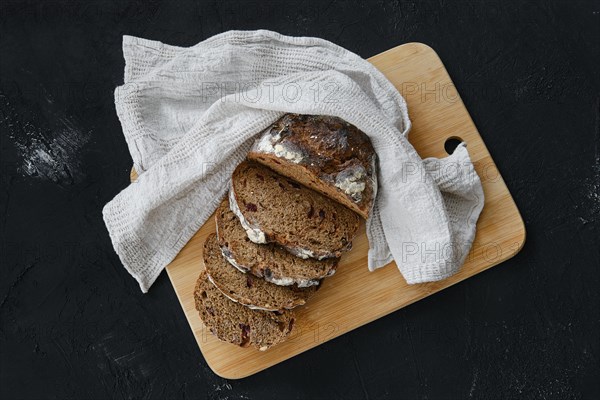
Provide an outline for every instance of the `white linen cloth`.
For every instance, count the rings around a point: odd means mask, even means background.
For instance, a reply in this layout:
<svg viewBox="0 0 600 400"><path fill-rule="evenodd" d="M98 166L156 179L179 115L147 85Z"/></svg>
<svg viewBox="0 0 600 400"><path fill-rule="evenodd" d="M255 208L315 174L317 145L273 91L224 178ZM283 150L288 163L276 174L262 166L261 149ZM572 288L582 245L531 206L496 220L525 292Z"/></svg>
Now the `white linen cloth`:
<svg viewBox="0 0 600 400"><path fill-rule="evenodd" d="M123 37L125 68L124 84L115 90L116 109L139 178L104 207L103 216L116 252L125 267L146 292L160 273L211 215L227 192L232 171L245 157L256 136L285 113L333 115L352 123L369 136L379 158L378 194L372 213L366 225L369 243L368 268L374 270L395 260L407 283L436 281L454 274L463 263L472 243L484 198L480 181L474 170L465 146L461 145L447 158L422 160L406 138L411 126L404 99L389 81L366 60L328 41L309 37L290 37L264 30L254 31L231 31L217 35L189 48L171 46L159 42L128 36Z"/></svg>

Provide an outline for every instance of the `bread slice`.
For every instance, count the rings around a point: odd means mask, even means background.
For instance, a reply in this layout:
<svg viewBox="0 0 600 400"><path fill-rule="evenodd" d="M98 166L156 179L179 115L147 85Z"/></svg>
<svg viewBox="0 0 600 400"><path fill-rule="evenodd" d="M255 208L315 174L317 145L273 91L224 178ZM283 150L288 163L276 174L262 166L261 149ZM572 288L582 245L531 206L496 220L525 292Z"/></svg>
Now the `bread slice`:
<svg viewBox="0 0 600 400"><path fill-rule="evenodd" d="M249 272L270 282L279 285L295 285L302 287L318 285L320 279L334 274L338 263L338 258L329 258L321 261L310 258L304 259L295 256L276 244L256 244L250 241L235 214L231 211L227 197L222 202L215 215L217 230L217 239L223 255L233 266L244 272Z"/></svg>
<svg viewBox="0 0 600 400"><path fill-rule="evenodd" d="M260 164L244 160L233 173L229 199L231 209L239 219L250 240L256 243L274 242L284 247L298 257L322 259L341 256L342 252L349 250L359 226L360 217L356 213L336 202L332 201L319 193L297 183Z"/></svg>
<svg viewBox="0 0 600 400"><path fill-rule="evenodd" d="M376 196L377 186L376 154L368 136L356 127L337 117L309 115L287 114L263 132L248 155L249 159L263 164L283 175L319 192L345 205L367 219Z"/></svg>
<svg viewBox="0 0 600 400"><path fill-rule="evenodd" d="M254 310L229 300L213 285L209 282L207 274L204 270L199 277L194 291L195 305L205 326L219 339L243 347L247 347L251 345L262 351L285 340L293 328L294 320L294 314L290 310L279 313L266 311Z"/></svg>
<svg viewBox="0 0 600 400"><path fill-rule="evenodd" d="M276 311L286 309L291 309L297 306L305 304L307 300L316 290L318 286L299 288L295 286L282 286L271 283L240 271L227 262L221 253L214 233L205 240L203 257L208 279L229 299L251 308L269 311Z"/></svg>

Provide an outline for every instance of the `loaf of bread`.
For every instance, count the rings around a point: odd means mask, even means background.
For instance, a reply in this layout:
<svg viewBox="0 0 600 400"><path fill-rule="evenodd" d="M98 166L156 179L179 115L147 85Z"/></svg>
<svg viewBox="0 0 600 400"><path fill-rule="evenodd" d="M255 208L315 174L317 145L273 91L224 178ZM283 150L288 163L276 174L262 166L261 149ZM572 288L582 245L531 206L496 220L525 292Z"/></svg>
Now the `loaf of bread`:
<svg viewBox="0 0 600 400"><path fill-rule="evenodd" d="M243 347L253 346L262 351L285 340L292 330L294 322L294 315L292 311L285 311L277 313L268 311L254 310L232 301L225 297L213 284L209 282L207 274L204 270L199 277L194 291L195 305L205 326L219 339Z"/></svg>
<svg viewBox="0 0 600 400"><path fill-rule="evenodd" d="M231 209L239 219L250 240L259 244L273 242L279 244L298 257L322 259L341 256L343 252L349 250L359 226L360 218L355 212L292 180L287 178L260 164L244 160L233 173L229 199Z"/></svg>
<svg viewBox="0 0 600 400"><path fill-rule="evenodd" d="M291 114L287 114L263 132L250 151L248 158L265 165L279 173L321 193L353 210L366 219L369 214L376 196L377 186L376 154L367 135L354 126L337 117Z"/></svg>
<svg viewBox="0 0 600 400"><path fill-rule="evenodd" d="M287 309L292 309L297 306L305 304L307 299L315 292L318 286L313 286L302 288L295 286L280 286L242 272L226 261L221 252L217 242L216 235L212 233L204 243L203 255L204 263L209 280L229 299L251 308L268 311L275 311Z"/></svg>
<svg viewBox="0 0 600 400"><path fill-rule="evenodd" d="M203 255L206 270L199 277L194 295L196 306L206 327L221 340L245 347L252 345L262 351L282 341L291 333L294 322L293 308L304 304L319 287L320 279L334 274L340 255L351 248L361 217L368 218L377 194L377 158L368 136L354 126L336 117L287 114L261 134L247 157L233 172L229 194L217 210L215 218L217 233L209 236L204 244Z"/></svg>
<svg viewBox="0 0 600 400"><path fill-rule="evenodd" d="M250 241L235 214L231 211L228 199L226 197L219 207L215 215L217 230L217 239L223 255L232 265L241 271L250 273L269 282L279 285L296 285L301 288L319 284L320 279L334 274L338 263L338 258L328 258L320 261L311 258L303 259L295 256L276 244L256 244Z"/></svg>

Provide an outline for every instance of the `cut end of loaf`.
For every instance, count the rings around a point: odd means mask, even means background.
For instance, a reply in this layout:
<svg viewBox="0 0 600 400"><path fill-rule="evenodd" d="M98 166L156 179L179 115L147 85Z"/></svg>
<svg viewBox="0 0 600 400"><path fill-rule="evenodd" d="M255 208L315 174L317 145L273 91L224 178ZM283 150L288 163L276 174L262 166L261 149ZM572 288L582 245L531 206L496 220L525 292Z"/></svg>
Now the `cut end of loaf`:
<svg viewBox="0 0 600 400"><path fill-rule="evenodd" d="M287 114L261 134L248 155L249 159L260 163L287 177L292 179L342 204L367 219L377 194L377 175L376 154L367 135L354 126L339 118L330 116Z"/></svg>

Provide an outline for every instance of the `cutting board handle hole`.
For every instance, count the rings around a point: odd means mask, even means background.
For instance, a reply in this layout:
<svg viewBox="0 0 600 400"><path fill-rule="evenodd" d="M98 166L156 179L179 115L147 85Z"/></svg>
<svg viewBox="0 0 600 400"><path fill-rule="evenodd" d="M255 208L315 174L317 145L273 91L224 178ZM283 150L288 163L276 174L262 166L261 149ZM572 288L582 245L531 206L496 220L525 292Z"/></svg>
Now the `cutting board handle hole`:
<svg viewBox="0 0 600 400"><path fill-rule="evenodd" d="M449 155L453 153L458 146L459 145L463 142L463 139L459 137L455 136L454 136L447 139L444 144L444 148L447 153Z"/></svg>

